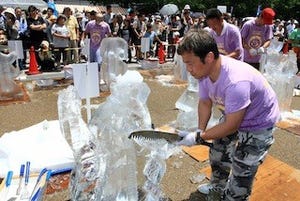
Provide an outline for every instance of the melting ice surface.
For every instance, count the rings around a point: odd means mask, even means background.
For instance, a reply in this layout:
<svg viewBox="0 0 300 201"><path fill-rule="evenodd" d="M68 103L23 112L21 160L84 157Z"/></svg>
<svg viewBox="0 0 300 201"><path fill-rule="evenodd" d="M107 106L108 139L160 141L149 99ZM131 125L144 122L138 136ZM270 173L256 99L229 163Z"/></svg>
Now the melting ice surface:
<svg viewBox="0 0 300 201"><path fill-rule="evenodd" d="M92 118L89 126L94 127L97 135L98 141L103 153L107 154L105 157L107 165L105 181L102 182L103 192L101 199L107 201L123 200L134 201L138 200L137 180L136 169L136 155L134 143L132 140L128 139L129 134L134 131L144 129L151 129L151 118L146 103L148 97L150 93L149 87L144 83L141 75L136 71L128 71L122 76L117 76L115 81L110 85L111 94L103 104L101 104L95 112Z"/></svg>
<svg viewBox="0 0 300 201"><path fill-rule="evenodd" d="M111 83L115 78L115 77L119 75L123 75L127 70L127 64L123 61L126 61L128 57L128 44L123 38L117 37L110 37L108 38L104 38L101 43L100 50L100 54L103 59L102 62L101 71L103 76L102 78L105 82L106 83L108 88L109 88Z"/></svg>
<svg viewBox="0 0 300 201"><path fill-rule="evenodd" d="M282 54L282 52L278 52L281 50L281 43L274 39L271 42L270 46L267 51L267 54L263 55L260 62L261 63L260 67L264 70L262 72L269 82L274 90L277 96L281 112L290 111L291 102L292 102L293 93L295 82L295 77L297 70L297 60L296 55L293 51L289 51L288 54Z"/></svg>

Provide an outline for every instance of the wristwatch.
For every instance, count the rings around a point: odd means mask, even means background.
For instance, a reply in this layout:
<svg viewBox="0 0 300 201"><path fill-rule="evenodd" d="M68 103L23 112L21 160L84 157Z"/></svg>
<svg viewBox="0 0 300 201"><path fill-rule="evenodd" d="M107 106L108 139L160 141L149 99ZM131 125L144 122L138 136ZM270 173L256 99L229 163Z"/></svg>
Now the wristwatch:
<svg viewBox="0 0 300 201"><path fill-rule="evenodd" d="M196 136L196 143L199 144L203 144L203 142L206 142L202 139L201 135L202 131L197 131Z"/></svg>

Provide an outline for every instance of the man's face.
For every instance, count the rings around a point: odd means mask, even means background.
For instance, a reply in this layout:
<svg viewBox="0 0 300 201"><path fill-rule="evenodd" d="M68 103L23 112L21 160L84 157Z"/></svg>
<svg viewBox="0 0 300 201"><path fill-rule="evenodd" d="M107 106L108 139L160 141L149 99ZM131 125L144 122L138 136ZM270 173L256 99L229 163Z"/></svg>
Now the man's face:
<svg viewBox="0 0 300 201"><path fill-rule="evenodd" d="M223 19L220 19L214 18L212 19L208 19L207 22L208 26L217 33L222 31L222 25Z"/></svg>
<svg viewBox="0 0 300 201"><path fill-rule="evenodd" d="M22 10L20 9L16 9L15 12L16 16L19 17L22 15Z"/></svg>
<svg viewBox="0 0 300 201"><path fill-rule="evenodd" d="M192 52L186 52L181 55L184 63L186 64L186 68L189 73L195 78L197 79L201 79L207 77L209 74L209 66L201 61L201 59Z"/></svg>

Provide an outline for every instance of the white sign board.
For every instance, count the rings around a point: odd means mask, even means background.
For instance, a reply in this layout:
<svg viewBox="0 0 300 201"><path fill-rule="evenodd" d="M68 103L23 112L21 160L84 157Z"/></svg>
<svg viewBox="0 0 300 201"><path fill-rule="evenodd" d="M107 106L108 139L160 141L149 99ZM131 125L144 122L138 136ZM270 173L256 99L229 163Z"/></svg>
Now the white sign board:
<svg viewBox="0 0 300 201"><path fill-rule="evenodd" d="M227 6L217 6L217 9L221 11L223 13L227 13Z"/></svg>
<svg viewBox="0 0 300 201"><path fill-rule="evenodd" d="M94 97L98 97L99 95L99 86L98 67L98 63L85 63L81 64L72 64L74 85L77 90L79 95L81 99Z"/></svg>
<svg viewBox="0 0 300 201"><path fill-rule="evenodd" d="M23 47L22 42L21 40L9 40L8 43L9 51L11 52L15 51L17 55L17 59L24 59Z"/></svg>
<svg viewBox="0 0 300 201"><path fill-rule="evenodd" d="M142 38L141 41L141 52L146 53L144 52L149 52L150 50L150 38Z"/></svg>

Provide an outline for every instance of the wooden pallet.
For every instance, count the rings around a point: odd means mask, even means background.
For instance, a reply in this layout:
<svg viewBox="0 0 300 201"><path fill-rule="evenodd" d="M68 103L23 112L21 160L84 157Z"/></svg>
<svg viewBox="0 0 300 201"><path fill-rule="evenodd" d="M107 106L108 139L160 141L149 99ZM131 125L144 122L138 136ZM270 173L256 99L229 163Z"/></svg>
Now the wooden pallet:
<svg viewBox="0 0 300 201"><path fill-rule="evenodd" d="M265 161L259 168L255 178L253 189L250 199L250 201L300 201L300 170L296 169L277 159L271 156L267 156ZM211 174L211 168L208 166L200 170L201 173L205 173L208 179L210 178Z"/></svg>

